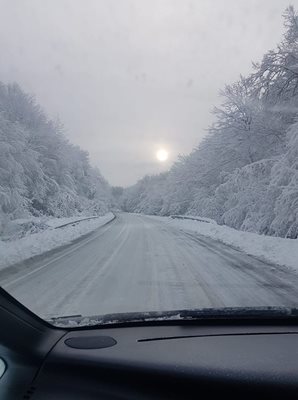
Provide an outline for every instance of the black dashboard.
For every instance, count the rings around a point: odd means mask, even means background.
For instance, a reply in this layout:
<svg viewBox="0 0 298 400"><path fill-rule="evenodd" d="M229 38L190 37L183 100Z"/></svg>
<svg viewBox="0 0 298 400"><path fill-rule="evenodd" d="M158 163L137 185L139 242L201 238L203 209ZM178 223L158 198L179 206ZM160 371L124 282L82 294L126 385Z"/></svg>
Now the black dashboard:
<svg viewBox="0 0 298 400"><path fill-rule="evenodd" d="M195 321L187 323L180 321L162 321L155 323L88 328L66 329L53 327L36 317L3 291L0 290L0 357L5 361L7 369L0 381L0 399L60 400L127 399L217 399L221 398L238 399L258 398L263 399L298 399L298 326L296 320L268 321Z"/></svg>
<svg viewBox="0 0 298 400"><path fill-rule="evenodd" d="M223 395L228 398L275 397L284 398L288 395L298 398L298 330L271 326L263 327L228 327L214 326L182 326L136 327L73 332L68 333L55 345L44 364L36 380L37 389L35 398L40 399L131 399L153 399L200 398L203 394L213 399ZM109 342L111 337L116 343L105 347L104 343L91 344L102 337ZM68 341L75 338L76 347L70 347Z"/></svg>

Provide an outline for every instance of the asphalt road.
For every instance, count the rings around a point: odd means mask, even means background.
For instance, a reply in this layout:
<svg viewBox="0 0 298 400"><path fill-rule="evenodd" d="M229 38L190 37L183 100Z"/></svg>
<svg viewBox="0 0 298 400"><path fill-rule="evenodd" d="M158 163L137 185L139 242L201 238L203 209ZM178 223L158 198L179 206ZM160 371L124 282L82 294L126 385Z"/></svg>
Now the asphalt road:
<svg viewBox="0 0 298 400"><path fill-rule="evenodd" d="M110 313L144 311L159 311L211 307L298 306L298 275L285 268L276 267L246 255L221 243L179 230L160 220L141 215L120 213L115 220L72 245L33 260L29 267L11 269L12 274L6 274L1 281L4 288L33 311L43 317L47 317L79 314L84 315L99 315Z"/></svg>

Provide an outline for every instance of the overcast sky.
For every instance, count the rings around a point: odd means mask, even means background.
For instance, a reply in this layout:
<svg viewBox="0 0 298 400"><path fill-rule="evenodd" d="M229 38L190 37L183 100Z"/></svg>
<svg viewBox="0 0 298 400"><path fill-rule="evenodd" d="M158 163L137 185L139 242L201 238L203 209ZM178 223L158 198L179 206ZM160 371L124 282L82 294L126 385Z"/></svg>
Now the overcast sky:
<svg viewBox="0 0 298 400"><path fill-rule="evenodd" d="M70 141L89 151L92 164L97 165L111 184L127 186L143 176L167 169L179 154L187 154L200 142L212 120L211 110L220 100L217 93L221 87L238 79L240 73L245 75L252 71L251 61L260 61L265 51L276 46L281 39L283 30L282 14L289 3L289 0L192 0L21 0L0 0L0 80L6 83L14 81L20 84L24 90L34 95L50 117L58 116L65 126L66 134ZM158 147L164 147L170 154L168 162L161 164L156 159L155 154ZM290 2L298 6L298 0Z"/></svg>

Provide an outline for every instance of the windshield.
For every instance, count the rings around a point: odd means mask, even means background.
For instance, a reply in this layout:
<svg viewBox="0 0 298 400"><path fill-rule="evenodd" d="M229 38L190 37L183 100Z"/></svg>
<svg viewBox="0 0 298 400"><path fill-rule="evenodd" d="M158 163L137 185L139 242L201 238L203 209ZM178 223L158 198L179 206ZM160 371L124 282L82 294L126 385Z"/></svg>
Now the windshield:
<svg viewBox="0 0 298 400"><path fill-rule="evenodd" d="M289 5L287 0L244 1L104 0L29 0L25 2L2 0L0 21L0 282L2 288L40 317L55 324L74 323L82 325L126 320L203 318L211 315L226 318L249 315L265 318L271 315L294 316L298 301L298 9Z"/></svg>

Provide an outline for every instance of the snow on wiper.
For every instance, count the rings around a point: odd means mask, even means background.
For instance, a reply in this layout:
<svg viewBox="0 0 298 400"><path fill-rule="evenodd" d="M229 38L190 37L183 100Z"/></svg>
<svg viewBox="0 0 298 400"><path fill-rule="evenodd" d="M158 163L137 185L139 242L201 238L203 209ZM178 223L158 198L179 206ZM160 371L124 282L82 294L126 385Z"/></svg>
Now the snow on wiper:
<svg viewBox="0 0 298 400"><path fill-rule="evenodd" d="M73 315L67 315L63 316L51 317L50 319L46 319L49 321L62 320L68 320L74 318L82 318L82 315L80 314L75 314Z"/></svg>
<svg viewBox="0 0 298 400"><path fill-rule="evenodd" d="M108 314L96 316L85 316L77 315L57 317L46 320L50 323L56 326L65 327L98 326L115 324L140 323L165 321L198 320L222 320L265 319L272 319L298 318L298 308L276 307L226 307L224 308L208 308L189 310L159 311L161 312L143 312L121 313Z"/></svg>

